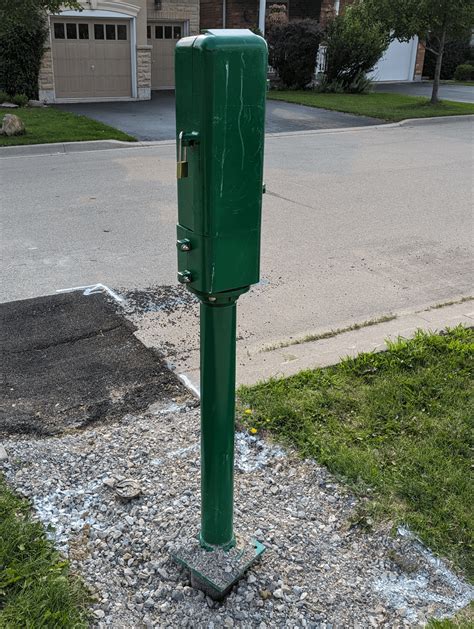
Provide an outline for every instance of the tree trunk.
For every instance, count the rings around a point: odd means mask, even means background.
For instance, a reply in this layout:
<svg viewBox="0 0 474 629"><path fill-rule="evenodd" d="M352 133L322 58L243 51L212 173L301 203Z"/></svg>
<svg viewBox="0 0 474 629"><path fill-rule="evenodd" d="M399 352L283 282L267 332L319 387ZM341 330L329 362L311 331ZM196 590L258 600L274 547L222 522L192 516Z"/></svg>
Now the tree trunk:
<svg viewBox="0 0 474 629"><path fill-rule="evenodd" d="M431 104L434 105L438 104L439 100L438 96L439 90L441 70L444 51L445 47L446 33L446 23L444 23L442 33L441 33L439 50L436 62L434 77L433 87L431 99Z"/></svg>

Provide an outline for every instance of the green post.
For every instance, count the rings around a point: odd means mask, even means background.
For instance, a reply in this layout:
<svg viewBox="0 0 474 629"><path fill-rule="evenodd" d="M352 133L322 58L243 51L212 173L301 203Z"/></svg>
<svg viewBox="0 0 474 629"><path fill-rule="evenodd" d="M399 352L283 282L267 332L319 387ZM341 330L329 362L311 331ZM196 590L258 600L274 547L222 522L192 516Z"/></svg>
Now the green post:
<svg viewBox="0 0 474 629"><path fill-rule="evenodd" d="M203 300L200 305L201 357L201 529L200 538L203 546L211 548L217 546L231 548L235 542L233 531L233 480L234 446L235 383L236 303L235 298L228 303L211 303Z"/></svg>
<svg viewBox="0 0 474 629"><path fill-rule="evenodd" d="M189 569L195 582L210 588L211 596L223 596L265 548L255 540L235 539L233 528L233 492L236 340L236 304L238 297L260 280L260 244L267 61L267 48L264 39L246 30L209 30L201 35L181 39L176 46L176 96L178 207L177 243L178 257L178 279L200 299L201 402L201 528L197 555L192 543L175 552L174 559ZM216 564L209 575L210 554ZM230 564L222 565L222 549Z"/></svg>

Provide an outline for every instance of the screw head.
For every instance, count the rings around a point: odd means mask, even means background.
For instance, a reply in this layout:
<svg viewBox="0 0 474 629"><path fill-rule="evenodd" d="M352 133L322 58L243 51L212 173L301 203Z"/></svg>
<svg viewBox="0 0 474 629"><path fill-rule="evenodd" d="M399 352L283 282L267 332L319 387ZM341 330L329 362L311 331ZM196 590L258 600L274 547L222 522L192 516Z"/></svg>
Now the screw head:
<svg viewBox="0 0 474 629"><path fill-rule="evenodd" d="M178 281L181 283L191 283L192 281L192 275L190 271L186 270L182 272L178 272Z"/></svg>
<svg viewBox="0 0 474 629"><path fill-rule="evenodd" d="M210 302L214 302L218 299L216 297L210 296L209 295L208 301Z"/></svg>
<svg viewBox="0 0 474 629"><path fill-rule="evenodd" d="M179 250L185 252L187 252L191 250L191 242L186 238L177 241L177 245Z"/></svg>

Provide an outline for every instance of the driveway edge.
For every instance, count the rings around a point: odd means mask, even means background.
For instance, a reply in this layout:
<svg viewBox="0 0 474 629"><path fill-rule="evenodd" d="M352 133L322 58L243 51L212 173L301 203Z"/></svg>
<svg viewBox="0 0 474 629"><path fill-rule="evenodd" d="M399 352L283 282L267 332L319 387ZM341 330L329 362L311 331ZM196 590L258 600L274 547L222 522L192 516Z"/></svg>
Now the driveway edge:
<svg viewBox="0 0 474 629"><path fill-rule="evenodd" d="M0 147L0 157L17 157L43 155L52 155L104 150L147 148L159 146L175 145L175 140L170 140L128 142L117 140L103 140L57 143L23 145ZM388 129L407 126L423 126L429 124L447 124L467 120L474 121L474 114L406 119L398 122L388 123L383 123L376 125L326 129L306 130L289 132L267 133L266 138L272 138L353 132L372 130Z"/></svg>

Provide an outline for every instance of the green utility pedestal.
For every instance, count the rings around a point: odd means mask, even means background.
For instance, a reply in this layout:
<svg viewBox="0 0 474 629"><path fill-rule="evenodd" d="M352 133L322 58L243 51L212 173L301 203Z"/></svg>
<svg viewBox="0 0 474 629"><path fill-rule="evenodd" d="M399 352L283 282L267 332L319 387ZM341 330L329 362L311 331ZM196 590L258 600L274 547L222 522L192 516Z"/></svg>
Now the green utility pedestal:
<svg viewBox="0 0 474 629"><path fill-rule="evenodd" d="M259 281L261 212L267 60L267 49L264 39L246 30L207 31L201 36L184 38L178 42L176 50L176 92L178 207L178 279L200 299L201 399L201 532L183 541L173 557L190 571L192 583L214 598L222 598L265 549L259 542L233 534L233 512L236 330L236 305L238 297L249 290L250 285Z"/></svg>

